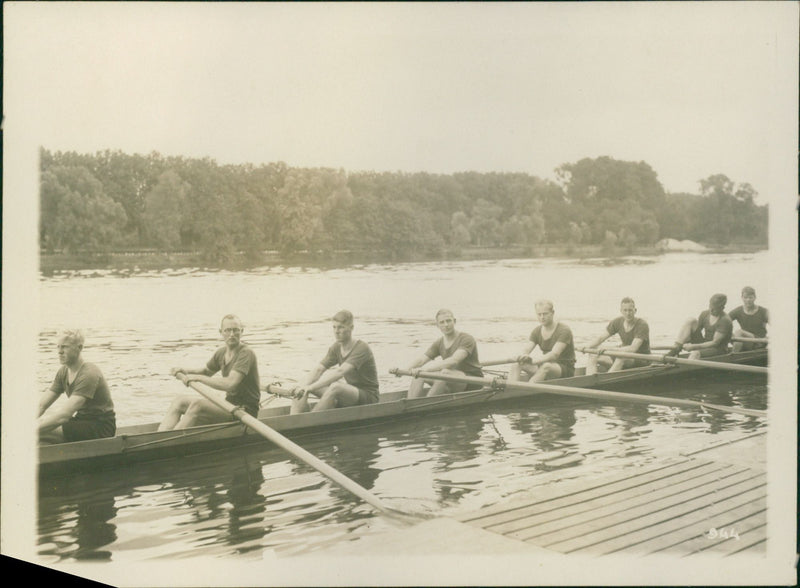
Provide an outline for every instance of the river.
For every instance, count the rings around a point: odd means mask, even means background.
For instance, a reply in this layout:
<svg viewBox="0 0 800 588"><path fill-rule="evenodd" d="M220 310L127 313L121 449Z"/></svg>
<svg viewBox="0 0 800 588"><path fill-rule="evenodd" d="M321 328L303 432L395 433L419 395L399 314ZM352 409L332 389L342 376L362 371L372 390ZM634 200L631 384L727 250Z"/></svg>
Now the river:
<svg viewBox="0 0 800 588"><path fill-rule="evenodd" d="M322 357L333 340L329 318L345 307L355 314L354 336L368 342L375 353L382 391L402 389L408 382L388 374L391 367L405 367L439 335L432 318L439 308L452 308L459 329L475 336L483 361L517 355L535 324L534 301L542 297L554 301L556 318L572 327L577 346L590 342L618 312L621 297L635 298L639 316L649 321L653 345L670 344L681 322L706 308L710 296L718 291L728 295L728 311L739 304L739 291L747 284L758 290L758 303L770 308L770 275L765 253L734 255L675 253L660 256L578 260L546 259L420 263L332 268L266 267L237 272L178 269L153 272L90 271L62 273L40 278L39 347L37 357L39 390L48 387L58 366L55 341L59 329L81 327L86 335L84 358L101 366L111 387L120 426L161 419L173 396L186 390L168 374L172 366L202 366L219 343L218 322L227 312L239 315L245 323L244 339L257 353L262 381L289 383L302 379ZM598 476L765 428L766 422L753 417L644 405L607 404L564 398L472 408L450 414L305 436L301 445L394 506L438 514L467 512L557 480ZM267 444L241 451L221 451L195 457L54 480L39 488L37 553L45 562L174 560L189 556L252 559L312 552L396 525L310 469ZM756 377L721 373L712 380L687 380L676 390L647 388L649 392L765 409L767 386Z"/></svg>

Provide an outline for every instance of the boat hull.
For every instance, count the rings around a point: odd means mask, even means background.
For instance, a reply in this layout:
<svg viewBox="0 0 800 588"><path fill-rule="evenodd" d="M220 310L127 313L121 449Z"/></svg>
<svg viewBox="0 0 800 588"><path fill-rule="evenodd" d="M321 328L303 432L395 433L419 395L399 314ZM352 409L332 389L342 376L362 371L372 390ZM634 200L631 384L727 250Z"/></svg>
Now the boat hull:
<svg viewBox="0 0 800 588"><path fill-rule="evenodd" d="M63 475L118 465L172 458L246 444L268 442L239 422L231 422L176 431L157 431L157 423L120 428L113 438L40 446L39 451L39 476ZM412 399L407 399L405 391L383 393L378 403L318 412L290 415L288 406L261 409L258 420L289 437L311 431L317 432L327 427L341 428L354 423L378 422L389 419L408 418L467 406L547 396L553 394L524 390L505 390L499 376L495 385L472 391ZM719 371L695 366L652 365L613 373L586 375L547 381L549 385L618 390L649 381L662 381L701 372L719 374ZM755 350L714 359L730 363L766 365L767 350Z"/></svg>

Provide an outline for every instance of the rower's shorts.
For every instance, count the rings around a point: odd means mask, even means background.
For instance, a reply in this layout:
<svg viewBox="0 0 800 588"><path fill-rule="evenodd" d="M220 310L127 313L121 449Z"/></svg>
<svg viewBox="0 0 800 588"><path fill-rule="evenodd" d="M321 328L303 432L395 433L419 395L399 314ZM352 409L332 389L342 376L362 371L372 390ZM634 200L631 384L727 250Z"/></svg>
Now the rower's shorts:
<svg viewBox="0 0 800 588"><path fill-rule="evenodd" d="M109 411L99 415L75 415L67 422L62 425L62 429L65 441L71 442L110 437L114 437L116 430L115 411Z"/></svg>
<svg viewBox="0 0 800 588"><path fill-rule="evenodd" d="M713 347L695 350L700 352L700 357L709 357L723 355L729 353L729 349L727 345L720 347ZM689 343L696 344L704 343L708 342L704 338L700 329L692 332Z"/></svg>
<svg viewBox="0 0 800 588"><path fill-rule="evenodd" d="M727 346L723 347L716 347L706 348L698 350L701 358L717 356L722 355L729 353L729 350Z"/></svg>
<svg viewBox="0 0 800 588"><path fill-rule="evenodd" d="M751 343L747 342L740 342L742 351L747 351L766 348L767 344L758 342Z"/></svg>
<svg viewBox="0 0 800 588"><path fill-rule="evenodd" d="M567 378L575 376L575 364L571 362L557 362L561 369L561 378Z"/></svg>
<svg viewBox="0 0 800 588"><path fill-rule="evenodd" d="M358 405L363 405L370 404L378 402L378 392L368 391L357 387L358 393Z"/></svg>

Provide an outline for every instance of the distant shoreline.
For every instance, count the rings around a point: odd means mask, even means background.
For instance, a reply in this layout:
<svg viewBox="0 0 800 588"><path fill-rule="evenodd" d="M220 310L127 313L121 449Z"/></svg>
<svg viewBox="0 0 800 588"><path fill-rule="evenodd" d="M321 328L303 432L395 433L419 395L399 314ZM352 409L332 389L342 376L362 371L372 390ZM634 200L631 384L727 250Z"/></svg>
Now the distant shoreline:
<svg viewBox="0 0 800 588"><path fill-rule="evenodd" d="M385 252L375 251L321 251L284 254L274 251L264 251L255 258L240 254L228 262L223 264L205 261L199 252L119 251L108 253L81 252L77 253L41 253L39 257L39 269L42 274L49 275L64 271L89 270L152 271L190 267L217 270L243 270L266 266L305 266L322 267L392 263L493 260L504 259L569 258L577 259L602 257L609 258L632 256L655 256L668 253L653 246L625 247L610 248L599 245L542 244L534 247L515 247L491 248L468 247L445 250L440 255L393 256ZM752 253L765 250L764 246L744 244L722 247L708 247L705 253Z"/></svg>

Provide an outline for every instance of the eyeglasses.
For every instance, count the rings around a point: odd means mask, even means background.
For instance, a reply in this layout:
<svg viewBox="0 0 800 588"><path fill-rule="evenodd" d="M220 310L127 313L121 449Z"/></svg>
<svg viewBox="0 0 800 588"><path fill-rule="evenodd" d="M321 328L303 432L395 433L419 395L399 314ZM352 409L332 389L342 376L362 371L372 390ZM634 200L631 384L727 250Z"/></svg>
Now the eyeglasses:
<svg viewBox="0 0 800 588"><path fill-rule="evenodd" d="M242 332L242 328L227 328L222 330L223 333L227 335L228 334L238 334Z"/></svg>

